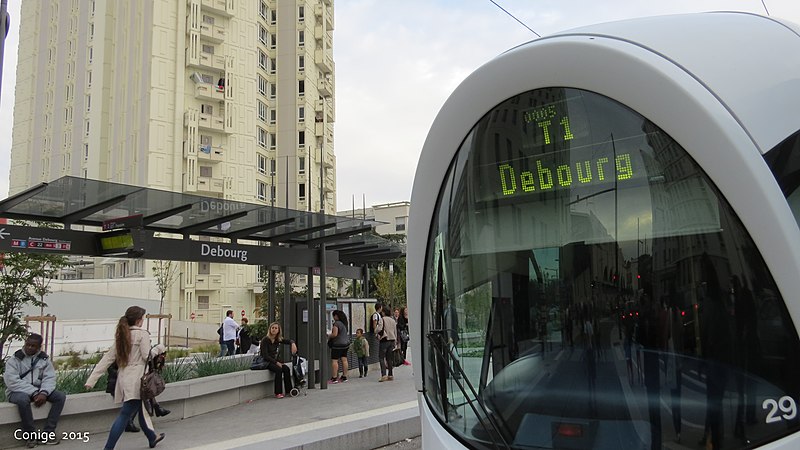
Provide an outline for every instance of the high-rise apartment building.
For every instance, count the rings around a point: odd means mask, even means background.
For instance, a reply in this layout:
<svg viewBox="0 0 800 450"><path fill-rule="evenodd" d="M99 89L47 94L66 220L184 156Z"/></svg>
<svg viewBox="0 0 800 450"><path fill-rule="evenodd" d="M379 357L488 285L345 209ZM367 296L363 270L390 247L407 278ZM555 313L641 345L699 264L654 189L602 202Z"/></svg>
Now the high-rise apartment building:
<svg viewBox="0 0 800 450"><path fill-rule="evenodd" d="M213 197L335 214L335 157L333 148L334 94L334 66L332 54L333 0L52 0L22 2L10 180L10 195L33 185L70 175ZM256 268L211 264L207 267L192 263L183 265L180 287L167 311L185 318L191 311L252 305L253 291L242 286L254 284ZM111 275L94 270L96 278Z"/></svg>

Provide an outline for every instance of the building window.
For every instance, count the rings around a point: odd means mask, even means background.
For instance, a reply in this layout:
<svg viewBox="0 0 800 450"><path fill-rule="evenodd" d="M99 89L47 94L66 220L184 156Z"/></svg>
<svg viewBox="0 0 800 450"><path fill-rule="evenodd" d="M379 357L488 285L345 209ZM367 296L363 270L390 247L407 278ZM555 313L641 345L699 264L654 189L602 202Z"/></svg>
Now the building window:
<svg viewBox="0 0 800 450"><path fill-rule="evenodd" d="M270 65L269 72L271 74L275 74L277 67L277 62L275 58L270 58L269 61Z"/></svg>
<svg viewBox="0 0 800 450"><path fill-rule="evenodd" d="M300 106L298 109L298 121L302 123L305 119L305 108L304 106Z"/></svg>
<svg viewBox="0 0 800 450"><path fill-rule="evenodd" d="M270 149L274 150L276 147L277 142L276 135L275 133L270 133Z"/></svg>
<svg viewBox="0 0 800 450"><path fill-rule="evenodd" d="M209 309L209 304L210 304L208 295L198 295L197 298L198 305L197 308L200 309L205 310Z"/></svg>
<svg viewBox="0 0 800 450"><path fill-rule="evenodd" d="M260 42L266 46L268 43L268 38L269 34L267 30L260 23L259 26L259 38Z"/></svg>
<svg viewBox="0 0 800 450"><path fill-rule="evenodd" d="M213 83L213 77L212 75L204 74L200 74L201 79L203 83L205 83L209 84Z"/></svg>
<svg viewBox="0 0 800 450"><path fill-rule="evenodd" d="M262 121L266 122L267 110L267 105L262 102L257 100L258 108L258 118Z"/></svg>
<svg viewBox="0 0 800 450"><path fill-rule="evenodd" d="M213 174L212 169L212 167L208 166L200 166L199 169L199 173L200 177L204 177L211 178Z"/></svg>
<svg viewBox="0 0 800 450"><path fill-rule="evenodd" d="M84 144L84 161L88 161L89 157L89 144Z"/></svg>
<svg viewBox="0 0 800 450"><path fill-rule="evenodd" d="M271 185L270 188L270 200L274 202L276 198L276 187L273 185Z"/></svg>
<svg viewBox="0 0 800 450"><path fill-rule="evenodd" d="M270 23L271 25L275 25L277 22L277 11L275 10L271 10L270 13Z"/></svg>
<svg viewBox="0 0 800 450"><path fill-rule="evenodd" d="M270 49L276 49L277 43L277 38L275 34L272 34L269 36L270 40Z"/></svg>
<svg viewBox="0 0 800 450"><path fill-rule="evenodd" d="M269 164L270 162L270 175L275 175L276 171L276 160L274 159L270 159Z"/></svg>
<svg viewBox="0 0 800 450"><path fill-rule="evenodd" d="M304 80L299 80L298 83L298 92L299 96L304 96L305 93Z"/></svg>
<svg viewBox="0 0 800 450"><path fill-rule="evenodd" d="M262 201L266 200L267 185L263 182L259 181L257 183L257 198Z"/></svg>
<svg viewBox="0 0 800 450"><path fill-rule="evenodd" d="M215 18L212 16L206 15L204 14L202 19L204 23L211 25L214 25L215 23Z"/></svg>
<svg viewBox="0 0 800 450"><path fill-rule="evenodd" d="M305 14L305 10L304 6L299 6L298 11L298 21L300 22L304 22Z"/></svg>
<svg viewBox="0 0 800 450"><path fill-rule="evenodd" d="M298 192L299 200L305 200L306 193L305 184L306 183L299 183L298 186Z"/></svg>
<svg viewBox="0 0 800 450"><path fill-rule="evenodd" d="M258 87L259 93L266 96L267 94L267 87L268 83L266 79L260 75L258 75Z"/></svg>
<svg viewBox="0 0 800 450"><path fill-rule="evenodd" d="M258 52L259 56L259 67L264 70L268 70L267 66L268 64L268 58L266 54L261 50L259 48Z"/></svg>
<svg viewBox="0 0 800 450"><path fill-rule="evenodd" d="M214 54L214 46L212 45L208 45L204 44L203 46L202 44L202 52L210 54Z"/></svg>
<svg viewBox="0 0 800 450"><path fill-rule="evenodd" d="M106 278L111 279L113 279L115 276L115 266L113 265L110 265L106 266Z"/></svg>
<svg viewBox="0 0 800 450"><path fill-rule="evenodd" d="M305 68L305 60L304 55L299 55L298 60L298 70L302 72Z"/></svg>
<svg viewBox="0 0 800 450"><path fill-rule="evenodd" d="M271 99L275 99L276 97L276 88L275 84L271 84L270 87L270 91L269 98Z"/></svg>
<svg viewBox="0 0 800 450"><path fill-rule="evenodd" d="M276 124L276 110L274 109L270 109L269 112L269 123L272 125Z"/></svg>
<svg viewBox="0 0 800 450"><path fill-rule="evenodd" d="M406 231L407 219L409 219L405 216L401 217L396 217L395 220L395 231Z"/></svg>
<svg viewBox="0 0 800 450"><path fill-rule="evenodd" d="M300 30L298 33L298 46L303 47L305 39L304 40L305 33L304 35L304 30Z"/></svg>
<svg viewBox="0 0 800 450"><path fill-rule="evenodd" d="M211 105L205 104L201 104L201 113L203 114L207 114L212 115L213 113L213 106Z"/></svg>
<svg viewBox="0 0 800 450"><path fill-rule="evenodd" d="M301 174L305 174L305 157L299 157L298 160L298 173Z"/></svg>
<svg viewBox="0 0 800 450"><path fill-rule="evenodd" d="M257 131L258 145L262 147L266 148L267 144L267 134L266 130L262 129L263 128L258 127Z"/></svg>
<svg viewBox="0 0 800 450"><path fill-rule="evenodd" d="M267 4L263 1L260 2L259 11L260 15L262 19L266 21L268 16L268 9Z"/></svg>
<svg viewBox="0 0 800 450"><path fill-rule="evenodd" d="M304 130L300 130L298 133L298 146L302 148L303 147L305 147L305 132Z"/></svg>
<svg viewBox="0 0 800 450"><path fill-rule="evenodd" d="M259 154L257 156L258 163L257 168L258 172L262 174L266 174L267 166L267 157L263 155Z"/></svg>
<svg viewBox="0 0 800 450"><path fill-rule="evenodd" d="M208 135L200 135L200 144L202 145L206 145L211 146L212 144L212 136Z"/></svg>

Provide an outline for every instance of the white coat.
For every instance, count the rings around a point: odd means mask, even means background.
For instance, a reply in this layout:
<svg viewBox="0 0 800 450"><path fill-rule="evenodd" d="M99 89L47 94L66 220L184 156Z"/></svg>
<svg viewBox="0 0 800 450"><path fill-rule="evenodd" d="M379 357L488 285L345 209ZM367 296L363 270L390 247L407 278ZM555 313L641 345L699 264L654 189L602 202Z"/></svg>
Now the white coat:
<svg viewBox="0 0 800 450"><path fill-rule="evenodd" d="M149 332L137 326L130 326L132 346L127 366L119 368L117 381L114 396L115 403L120 403L134 399L140 399L141 379L143 375L151 348ZM112 345L109 350L97 364L87 380L86 384L93 387L98 379L105 373L107 369L116 359L116 345Z"/></svg>

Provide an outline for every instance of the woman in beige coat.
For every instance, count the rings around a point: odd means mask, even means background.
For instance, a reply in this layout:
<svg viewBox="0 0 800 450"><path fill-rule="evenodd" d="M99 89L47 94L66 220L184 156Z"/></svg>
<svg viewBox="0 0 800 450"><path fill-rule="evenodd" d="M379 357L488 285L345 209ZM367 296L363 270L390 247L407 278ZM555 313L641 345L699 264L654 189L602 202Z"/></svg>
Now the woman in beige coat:
<svg viewBox="0 0 800 450"><path fill-rule="evenodd" d="M85 387L90 390L100 377L115 360L119 368L115 394L115 403L122 403L122 408L111 428L105 449L113 449L125 429L126 425L137 412L140 426L148 440L150 448L154 448L165 437L164 433L156 435L149 415L145 413L140 393L141 385L140 380L145 370L150 349L150 333L141 328L144 318L145 310L137 306L131 306L126 311L125 315L121 317L118 323L115 336L115 343L97 364L87 380Z"/></svg>

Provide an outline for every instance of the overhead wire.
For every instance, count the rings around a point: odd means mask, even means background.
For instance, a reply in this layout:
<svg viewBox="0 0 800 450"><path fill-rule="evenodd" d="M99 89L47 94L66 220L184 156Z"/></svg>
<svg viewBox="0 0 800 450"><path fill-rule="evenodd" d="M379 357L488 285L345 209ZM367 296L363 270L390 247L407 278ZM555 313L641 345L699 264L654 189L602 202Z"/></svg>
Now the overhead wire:
<svg viewBox="0 0 800 450"><path fill-rule="evenodd" d="M496 2L493 0L488 0L500 9L519 23L538 37L541 37L537 32L532 29L526 24L512 14Z"/></svg>
<svg viewBox="0 0 800 450"><path fill-rule="evenodd" d="M770 15L769 11L765 2L765 0L761 0L761 2L766 12L767 16L771 16Z"/></svg>

